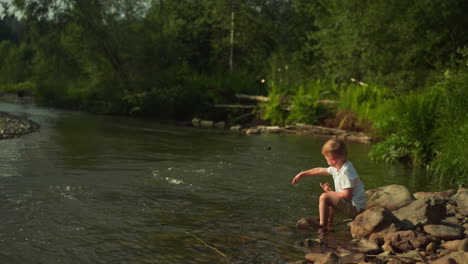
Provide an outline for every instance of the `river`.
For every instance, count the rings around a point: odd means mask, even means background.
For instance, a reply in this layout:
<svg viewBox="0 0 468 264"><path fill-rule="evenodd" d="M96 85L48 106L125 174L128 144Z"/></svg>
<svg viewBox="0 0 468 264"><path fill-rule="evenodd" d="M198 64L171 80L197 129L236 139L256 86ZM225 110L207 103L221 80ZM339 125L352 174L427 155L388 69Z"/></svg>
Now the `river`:
<svg viewBox="0 0 468 264"><path fill-rule="evenodd" d="M308 136L268 134L247 136L227 131L175 126L151 120L96 115L45 108L33 105L0 103L0 110L25 117L42 125L39 131L19 138L0 141L0 263L229 263L283 263L304 258L305 250L297 245L297 241L317 237L316 232L298 232L293 226L300 217L316 217L318 213L319 182L333 181L328 177L304 178L299 184L291 185L291 179L301 170L327 165L320 152L324 139ZM423 173L396 166L373 163L368 157L369 144L348 143L349 156L367 189L390 184L404 184L412 191L438 190L437 186L429 184ZM348 241L350 236L343 226L330 235L333 241ZM275 228L280 226L289 227L290 232L275 232Z"/></svg>

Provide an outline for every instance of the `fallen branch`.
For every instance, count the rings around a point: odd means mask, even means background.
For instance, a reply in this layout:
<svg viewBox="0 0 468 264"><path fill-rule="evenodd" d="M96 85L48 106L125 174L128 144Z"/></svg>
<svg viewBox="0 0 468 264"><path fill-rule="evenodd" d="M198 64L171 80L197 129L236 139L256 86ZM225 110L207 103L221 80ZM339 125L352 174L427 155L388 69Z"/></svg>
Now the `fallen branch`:
<svg viewBox="0 0 468 264"><path fill-rule="evenodd" d="M189 232L184 232L186 233L193 237L202 243L209 248L213 250L225 258L228 264L230 263L230 262L227 256L223 253L214 247L211 246L205 242L204 241L193 234Z"/></svg>
<svg viewBox="0 0 468 264"><path fill-rule="evenodd" d="M241 94L236 94L235 96L240 99L244 99L256 101L262 101L264 102L269 101L269 98L264 96L251 95Z"/></svg>
<svg viewBox="0 0 468 264"><path fill-rule="evenodd" d="M221 104L216 104L215 107L222 108L250 108L248 109L252 108L256 108L258 106L254 105L237 105Z"/></svg>

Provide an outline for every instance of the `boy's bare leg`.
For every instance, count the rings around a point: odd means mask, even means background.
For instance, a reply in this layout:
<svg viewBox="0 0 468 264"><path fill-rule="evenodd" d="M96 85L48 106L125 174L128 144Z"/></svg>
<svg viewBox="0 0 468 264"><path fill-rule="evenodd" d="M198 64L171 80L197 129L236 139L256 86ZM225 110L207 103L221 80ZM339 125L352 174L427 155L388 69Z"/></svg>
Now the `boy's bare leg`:
<svg viewBox="0 0 468 264"><path fill-rule="evenodd" d="M319 203L319 204L320 225L324 227L328 226L330 215L332 220L334 215L334 210L330 211L330 207L336 207L338 203L339 199L337 196L328 193L324 193L320 196Z"/></svg>
<svg viewBox="0 0 468 264"><path fill-rule="evenodd" d="M329 206L329 211L328 222L328 226L333 225L333 221L334 217L335 209L334 207Z"/></svg>

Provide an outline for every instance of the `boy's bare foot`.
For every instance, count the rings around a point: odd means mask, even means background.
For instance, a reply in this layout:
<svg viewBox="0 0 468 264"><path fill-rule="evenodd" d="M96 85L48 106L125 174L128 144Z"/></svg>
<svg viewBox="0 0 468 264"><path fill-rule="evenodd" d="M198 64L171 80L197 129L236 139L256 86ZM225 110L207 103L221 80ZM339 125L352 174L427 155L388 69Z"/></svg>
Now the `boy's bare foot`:
<svg viewBox="0 0 468 264"><path fill-rule="evenodd" d="M296 227L300 229L321 229L325 228L324 226L320 225L320 222L318 218L300 218L296 224Z"/></svg>

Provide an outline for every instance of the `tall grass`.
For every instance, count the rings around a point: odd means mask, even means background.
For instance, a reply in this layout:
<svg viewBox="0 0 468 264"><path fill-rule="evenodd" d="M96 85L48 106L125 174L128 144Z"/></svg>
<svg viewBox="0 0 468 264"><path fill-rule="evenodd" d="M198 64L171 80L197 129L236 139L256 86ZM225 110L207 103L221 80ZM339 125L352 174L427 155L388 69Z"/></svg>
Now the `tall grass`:
<svg viewBox="0 0 468 264"><path fill-rule="evenodd" d="M290 101L291 105L291 109L286 120L287 124L303 123L310 124L316 124L325 113L326 109L324 105L319 102L323 95L330 92L326 90L327 84L323 81L318 81L310 81L302 85L300 85L296 92L292 97Z"/></svg>
<svg viewBox="0 0 468 264"><path fill-rule="evenodd" d="M384 87L376 85L369 85L365 86L355 85L349 85L346 89L342 89L339 94L339 111L344 113L349 112L356 115L357 117L356 124L362 126L369 121L375 119L376 110L381 107L390 96L389 91ZM347 121L348 115L342 115L343 117L340 123L341 124Z"/></svg>
<svg viewBox="0 0 468 264"><path fill-rule="evenodd" d="M373 159L388 162L403 161L416 166L424 166L428 165L435 155L435 139L434 134L438 120L440 116L439 108L440 104L440 94L435 91L431 91L421 94L409 94L388 101L374 114L374 127L385 140L374 145L370 154Z"/></svg>
<svg viewBox="0 0 468 264"><path fill-rule="evenodd" d="M269 121L273 125L284 125L287 117L287 112L284 105L283 100L284 96L280 91L279 87L274 84L276 83L270 83L268 96L269 100L260 104L261 110L261 119Z"/></svg>
<svg viewBox="0 0 468 264"><path fill-rule="evenodd" d="M441 91L443 100L442 99L441 110L442 118L439 120L436 135L437 152L435 157L431 164L431 168L435 171L435 176L438 181L445 182L462 184L468 184L468 151L465 150L468 145L468 88L468 73L465 71L448 78L439 84L437 88Z"/></svg>
<svg viewBox="0 0 468 264"><path fill-rule="evenodd" d="M320 80L311 80L286 90L282 87L272 83L269 84L269 101L265 102L261 104L261 113L262 119L266 120L275 125L280 125L300 123L315 124L321 120L326 115L328 110L327 107L320 103L319 100L332 98L339 93L340 86L333 82Z"/></svg>

